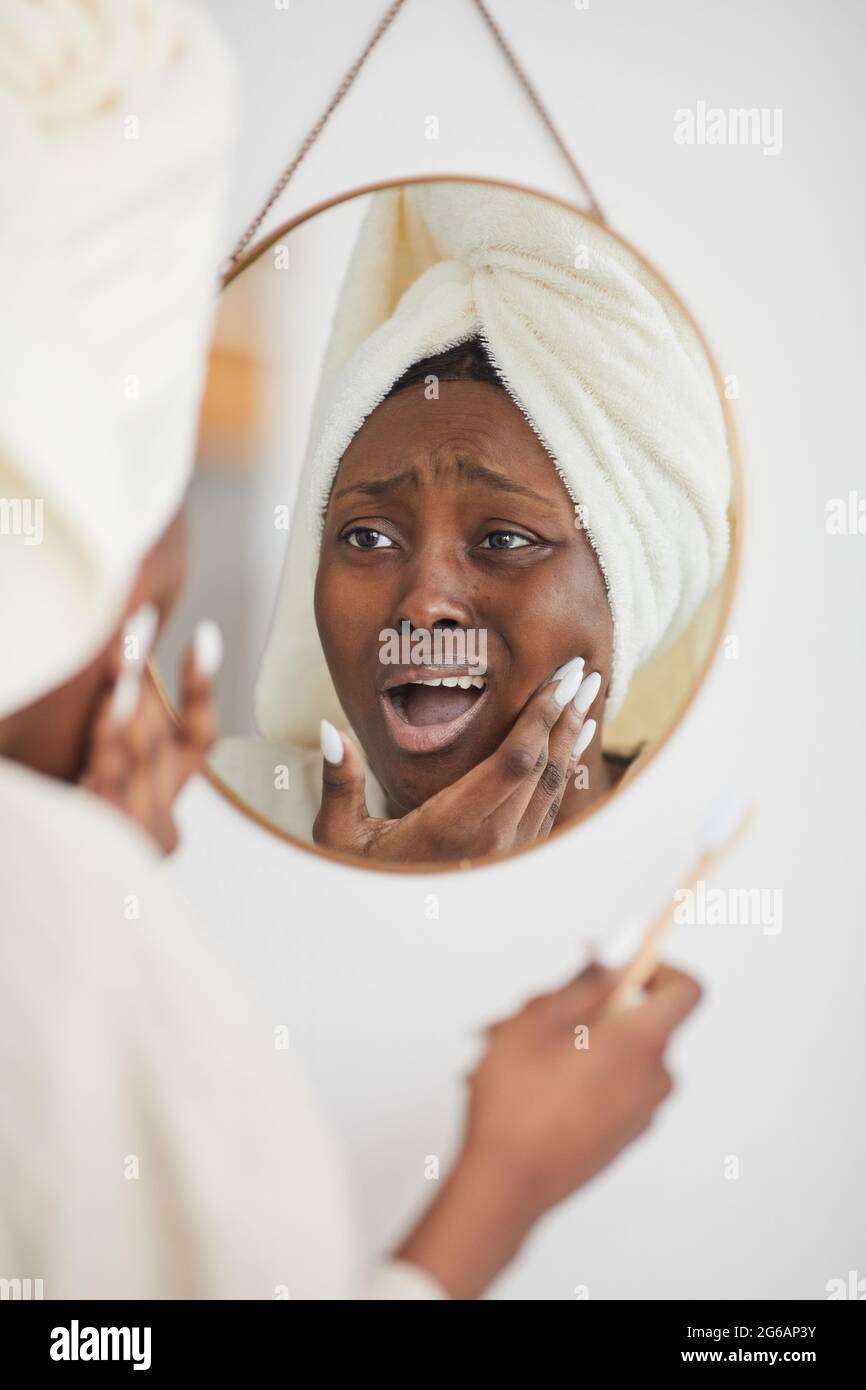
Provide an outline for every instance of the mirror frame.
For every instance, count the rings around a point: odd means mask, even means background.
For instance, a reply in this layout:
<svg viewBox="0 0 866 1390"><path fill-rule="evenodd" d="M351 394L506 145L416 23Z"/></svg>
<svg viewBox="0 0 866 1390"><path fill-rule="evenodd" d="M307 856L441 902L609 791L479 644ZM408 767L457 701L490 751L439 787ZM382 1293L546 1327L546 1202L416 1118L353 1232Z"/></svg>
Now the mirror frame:
<svg viewBox="0 0 866 1390"><path fill-rule="evenodd" d="M484 867L533 852L575 830L623 792L627 793L631 784L669 743L687 714L691 711L714 663L730 616L741 573L744 524L745 484L740 442L731 402L724 394L724 380L714 354L693 314L670 283L641 251L600 217L563 198L540 189L483 176L454 173L437 173L388 179L362 185L319 202L286 221L258 241L220 274L217 291L220 297L231 283L275 244L294 229L332 207L381 190L438 182L465 182L504 188L540 197L586 219L611 236L666 288L690 325L706 355L722 408L732 466L731 509L732 518L730 555L723 583L720 610L711 640L685 703L662 737L638 754L619 781L583 812L551 830L543 844L528 844L487 855L443 862L400 864L369 859L309 843L276 826L242 798L208 766L203 776L235 809L273 836L308 854L312 853L323 860L380 873L415 874L449 873ZM147 669L159 694L177 725L177 714L151 656Z"/></svg>

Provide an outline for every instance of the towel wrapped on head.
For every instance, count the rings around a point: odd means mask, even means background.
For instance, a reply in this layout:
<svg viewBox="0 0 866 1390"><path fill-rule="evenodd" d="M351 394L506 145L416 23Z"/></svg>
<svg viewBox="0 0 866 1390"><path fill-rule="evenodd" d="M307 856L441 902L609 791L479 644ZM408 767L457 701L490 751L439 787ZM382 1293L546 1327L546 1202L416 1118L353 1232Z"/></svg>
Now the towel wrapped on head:
<svg viewBox="0 0 866 1390"><path fill-rule="evenodd" d="M112 633L137 566L182 503L192 469L198 410L215 299L220 232L235 104L235 81L223 42L200 7L177 0L64 0L38 5L25 0L0 0L0 365L4 387L0 410L0 718L56 687L85 665Z"/></svg>
<svg viewBox="0 0 866 1390"><path fill-rule="evenodd" d="M613 716L623 701L633 675L681 632L720 578L727 559L731 467L723 409L704 347L679 303L643 262L596 222L538 195L491 185L438 180L374 193L345 275L323 368L278 600L256 688L256 715L261 732L274 741L316 747L321 716L346 727L313 624L313 591L323 512L343 454L361 425L410 365L478 335L505 386L543 444L575 507L575 523L585 528L605 579L613 625L613 662L605 715Z"/></svg>

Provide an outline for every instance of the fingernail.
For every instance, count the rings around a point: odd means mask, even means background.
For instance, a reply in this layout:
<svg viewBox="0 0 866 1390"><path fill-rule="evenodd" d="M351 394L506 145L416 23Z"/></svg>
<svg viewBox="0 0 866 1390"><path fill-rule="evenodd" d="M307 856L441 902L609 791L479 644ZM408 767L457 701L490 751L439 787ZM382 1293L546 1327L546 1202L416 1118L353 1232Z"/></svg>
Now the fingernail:
<svg viewBox="0 0 866 1390"><path fill-rule="evenodd" d="M583 725L574 745L572 757L577 758L585 751L592 739L595 733L597 725L595 720L590 719Z"/></svg>
<svg viewBox="0 0 866 1390"><path fill-rule="evenodd" d="M595 958L603 965L610 969L621 969L632 960L644 936L645 924L637 918L628 918L596 945Z"/></svg>
<svg viewBox="0 0 866 1390"><path fill-rule="evenodd" d="M579 665L582 670L584 663L584 657L577 657L565 663L555 670L550 680L559 680L571 669Z"/></svg>
<svg viewBox="0 0 866 1390"><path fill-rule="evenodd" d="M323 756L328 763L337 766L343 762L344 750L342 740L336 728L328 721L323 718L320 722L320 743Z"/></svg>
<svg viewBox="0 0 866 1390"><path fill-rule="evenodd" d="M145 603L126 622L123 634L123 656L125 660L134 663L142 663L147 659L157 630L159 619L158 609L151 603Z"/></svg>
<svg viewBox="0 0 866 1390"><path fill-rule="evenodd" d="M194 633L194 649L195 661L198 672L206 678L212 678L221 667L224 653L224 644L221 630L214 620L202 620L197 626Z"/></svg>
<svg viewBox="0 0 866 1390"><path fill-rule="evenodd" d="M137 709L141 682L138 670L130 670L122 673L116 684L112 700L112 721L121 726L129 722Z"/></svg>
<svg viewBox="0 0 866 1390"><path fill-rule="evenodd" d="M599 672L593 672L582 681L574 699L574 710L579 714L584 714L589 709L599 692L603 680Z"/></svg>
<svg viewBox="0 0 866 1390"><path fill-rule="evenodd" d="M579 658L574 662L568 664L565 674L561 677L554 693L554 701L561 709L574 697L581 683L583 670L583 660Z"/></svg>

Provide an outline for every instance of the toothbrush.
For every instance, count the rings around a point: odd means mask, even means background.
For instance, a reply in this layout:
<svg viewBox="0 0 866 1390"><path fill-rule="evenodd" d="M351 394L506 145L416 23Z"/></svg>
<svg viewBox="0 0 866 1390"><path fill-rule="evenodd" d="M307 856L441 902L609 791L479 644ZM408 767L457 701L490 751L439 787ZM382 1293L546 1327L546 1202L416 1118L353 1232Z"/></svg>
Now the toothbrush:
<svg viewBox="0 0 866 1390"><path fill-rule="evenodd" d="M725 796L716 803L704 824L700 842L702 847L691 873L689 887L693 892L699 880L707 878L743 838L752 818L753 808L734 796ZM640 991L656 967L664 939L673 923L674 907L668 903L650 925L643 938L622 979L611 995L605 1010L609 1014L617 1012L629 1005L636 993Z"/></svg>

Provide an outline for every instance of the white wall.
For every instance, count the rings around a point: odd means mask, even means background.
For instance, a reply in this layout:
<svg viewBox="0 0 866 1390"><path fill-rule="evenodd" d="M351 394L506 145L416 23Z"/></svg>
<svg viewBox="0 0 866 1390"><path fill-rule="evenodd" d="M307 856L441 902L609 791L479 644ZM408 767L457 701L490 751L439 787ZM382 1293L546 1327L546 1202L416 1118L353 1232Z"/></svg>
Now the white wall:
<svg viewBox="0 0 866 1390"><path fill-rule="evenodd" d="M673 742L629 792L575 833L499 868L445 876L371 874L330 866L263 833L201 784L190 788L183 806L184 847L168 870L202 907L207 929L249 974L277 1022L284 1022L351 1157L373 1248L387 1244L432 1189L421 1175L426 1154L447 1158L460 1119L461 1079L483 1021L577 969L586 941L630 915L651 913L686 876L706 807L725 785L753 796L759 810L751 836L714 880L719 886L782 888L784 929L774 936L754 927L678 927L668 953L702 978L708 995L672 1053L679 1086L651 1133L547 1222L495 1292L502 1297L569 1299L584 1284L593 1298L823 1298L827 1279L865 1272L862 986L864 959L863 601L866 537L827 535L826 500L865 487L861 416L863 367L863 8L854 0L817 7L802 0L666 3L596 0L583 12L566 0L491 0L492 7L594 185L610 221L666 273L705 327L724 372L736 374L749 491L746 565L731 631L740 640L739 660L722 660ZM434 171L501 176L570 197L571 178L468 0L410 0L269 222L363 181ZM244 100L229 243L297 146L385 7L385 0L291 0L286 13L267 0L210 4L237 56ZM783 151L774 158L753 147L685 147L673 143L674 112L698 103L783 109ZM424 140L427 115L440 117L440 140ZM739 1156L741 1177L724 1178L726 1155ZM424 917L428 894L439 894L439 921Z"/></svg>

